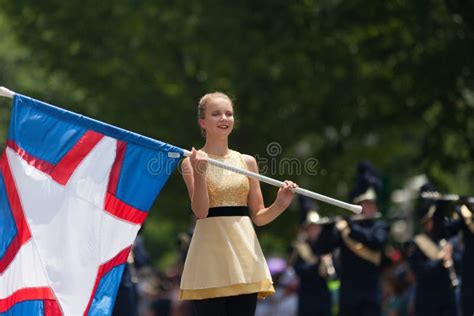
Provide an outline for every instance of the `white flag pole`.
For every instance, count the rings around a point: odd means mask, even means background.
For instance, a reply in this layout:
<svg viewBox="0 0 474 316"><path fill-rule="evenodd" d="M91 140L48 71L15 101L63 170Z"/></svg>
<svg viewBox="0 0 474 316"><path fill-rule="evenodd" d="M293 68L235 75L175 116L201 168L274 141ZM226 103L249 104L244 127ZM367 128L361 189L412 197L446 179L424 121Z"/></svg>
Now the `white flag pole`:
<svg viewBox="0 0 474 316"><path fill-rule="evenodd" d="M346 209L356 214L360 214L362 210L362 206L351 204L335 199L298 187L293 191L296 193L330 204ZM250 177L274 186L281 187L284 185L284 182L246 170L228 165L219 161L209 158L208 161L211 164L222 168L228 170ZM11 98L13 98L16 93L2 86L0 89L0 96ZM183 149L184 155L186 157L191 155L191 152Z"/></svg>
<svg viewBox="0 0 474 316"><path fill-rule="evenodd" d="M347 203L333 198L298 187L293 191L297 193L332 205L346 209L356 214L360 214L362 210L362 206ZM243 169L226 164L208 157L208 162L213 165L250 177L274 186L281 187L284 185L284 182ZM184 156L190 156L191 152L184 149Z"/></svg>

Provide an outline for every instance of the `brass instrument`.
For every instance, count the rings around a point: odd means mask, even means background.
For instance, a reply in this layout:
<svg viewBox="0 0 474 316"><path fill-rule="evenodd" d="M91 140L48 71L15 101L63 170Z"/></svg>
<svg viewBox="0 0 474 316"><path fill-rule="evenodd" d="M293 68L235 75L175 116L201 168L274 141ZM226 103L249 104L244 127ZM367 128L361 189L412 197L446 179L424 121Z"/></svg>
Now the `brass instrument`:
<svg viewBox="0 0 474 316"><path fill-rule="evenodd" d="M452 202L459 204L474 204L474 197L465 196L461 196L456 194L442 194L438 192L434 191L428 191L426 192L422 192L421 194L421 198L424 199L437 201L441 201Z"/></svg>
<svg viewBox="0 0 474 316"><path fill-rule="evenodd" d="M457 219L460 217L465 217L465 214L472 214L474 207L474 197L455 195L457 194L441 194L437 192L423 192L420 197L431 205L430 209L431 208L429 216L432 217L436 213L438 213L438 218ZM472 226L471 231L474 232L474 226ZM471 215L466 216L471 218Z"/></svg>
<svg viewBox="0 0 474 316"><path fill-rule="evenodd" d="M449 277L451 282L451 286L454 288L458 286L459 285L459 281L455 268L453 259L452 258L448 261L444 262L443 266L448 270ZM439 243L440 248L444 248L447 243L448 242L444 239L441 239Z"/></svg>
<svg viewBox="0 0 474 316"><path fill-rule="evenodd" d="M321 261L321 266L324 266L324 272L327 277L327 278L332 280L337 278L332 254L328 254L320 257Z"/></svg>
<svg viewBox="0 0 474 316"><path fill-rule="evenodd" d="M421 192L421 198L423 199L444 202L461 205L470 204L472 205L474 202L474 197L460 196L456 194L442 194L438 192L434 191ZM453 288L458 286L460 284L455 268L453 259L451 258L450 260L443 263L443 265L448 271L449 277ZM441 239L439 243L440 252L444 248L447 243L446 239ZM454 212L454 208L449 208L449 213ZM448 211L444 210L446 216Z"/></svg>

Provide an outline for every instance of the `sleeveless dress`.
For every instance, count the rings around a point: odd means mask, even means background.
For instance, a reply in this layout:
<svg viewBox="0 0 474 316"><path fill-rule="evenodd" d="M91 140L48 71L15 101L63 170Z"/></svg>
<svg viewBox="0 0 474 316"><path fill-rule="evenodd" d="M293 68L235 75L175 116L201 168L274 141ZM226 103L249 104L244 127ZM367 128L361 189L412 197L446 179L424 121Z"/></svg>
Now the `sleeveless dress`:
<svg viewBox="0 0 474 316"><path fill-rule="evenodd" d="M241 211L245 210L248 215L248 205L249 181L247 177L212 165L208 165L207 178L209 201L209 214L207 218L197 220L185 263L180 286L180 299L189 300L194 300L253 293L257 293L259 298L263 298L275 292L269 270L260 246L250 217ZM209 157L246 170L247 166L241 154L235 151L231 151L225 156L217 156L209 155Z"/></svg>

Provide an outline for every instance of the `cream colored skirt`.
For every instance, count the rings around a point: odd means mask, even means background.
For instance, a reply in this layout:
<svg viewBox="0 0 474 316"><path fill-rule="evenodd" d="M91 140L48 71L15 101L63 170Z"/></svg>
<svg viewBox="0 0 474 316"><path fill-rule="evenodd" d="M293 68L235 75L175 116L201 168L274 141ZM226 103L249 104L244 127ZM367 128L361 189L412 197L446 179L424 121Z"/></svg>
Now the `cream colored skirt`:
<svg viewBox="0 0 474 316"><path fill-rule="evenodd" d="M251 221L248 216L223 216L221 217L214 217L198 220L195 229L187 256L181 281L180 298L186 300L203 299L216 297L229 296L252 293L258 293L258 298L263 298L274 293L273 282Z"/></svg>

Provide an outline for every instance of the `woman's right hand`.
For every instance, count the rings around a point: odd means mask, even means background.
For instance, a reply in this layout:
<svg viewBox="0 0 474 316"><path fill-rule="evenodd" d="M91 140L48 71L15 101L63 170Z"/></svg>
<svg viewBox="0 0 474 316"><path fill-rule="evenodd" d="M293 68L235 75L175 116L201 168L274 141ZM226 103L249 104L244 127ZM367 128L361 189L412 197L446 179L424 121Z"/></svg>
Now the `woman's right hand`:
<svg viewBox="0 0 474 316"><path fill-rule="evenodd" d="M208 164L208 156L205 152L201 150L197 150L193 147L191 152L190 161L191 167L192 165L194 175L205 175L207 170Z"/></svg>

